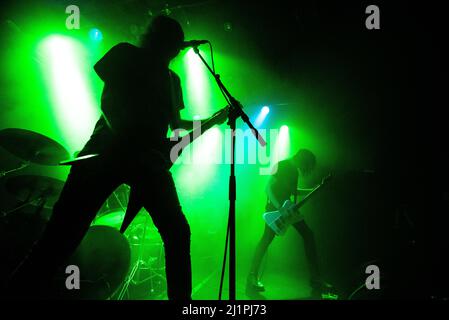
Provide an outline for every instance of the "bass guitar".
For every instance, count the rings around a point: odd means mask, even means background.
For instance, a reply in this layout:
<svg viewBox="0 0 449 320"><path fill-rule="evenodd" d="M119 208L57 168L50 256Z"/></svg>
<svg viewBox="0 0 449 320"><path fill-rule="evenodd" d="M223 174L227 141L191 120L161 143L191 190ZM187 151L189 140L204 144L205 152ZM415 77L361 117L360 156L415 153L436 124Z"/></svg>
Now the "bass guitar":
<svg viewBox="0 0 449 320"><path fill-rule="evenodd" d="M329 174L329 175L322 179L321 183L314 188L312 190L306 197L297 203L293 203L289 200L285 201L280 209L275 211L266 212L263 214L263 218L267 225L279 236L284 235L288 227L289 226L304 219L303 215L299 212L299 208L300 208L326 184L333 176Z"/></svg>

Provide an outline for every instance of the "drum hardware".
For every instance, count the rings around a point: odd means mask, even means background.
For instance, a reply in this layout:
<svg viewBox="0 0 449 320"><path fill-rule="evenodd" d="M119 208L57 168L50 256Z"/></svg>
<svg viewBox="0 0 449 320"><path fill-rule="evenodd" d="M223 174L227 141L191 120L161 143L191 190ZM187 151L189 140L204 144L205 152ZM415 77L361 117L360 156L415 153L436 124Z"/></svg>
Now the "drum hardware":
<svg viewBox="0 0 449 320"><path fill-rule="evenodd" d="M25 161L21 163L19 167L8 170L2 171L0 171L0 178L12 173L19 171L28 167L29 167L30 163L29 161Z"/></svg>
<svg viewBox="0 0 449 320"><path fill-rule="evenodd" d="M65 182L54 178L44 176L32 175L21 175L19 176L14 176L7 178L5 186L6 190L18 200L24 203L10 212L13 212L27 205L34 205L38 207L42 205L41 201L45 198L44 208L51 209L57 200Z"/></svg>
<svg viewBox="0 0 449 320"><path fill-rule="evenodd" d="M68 158L68 153L65 148L55 141L41 134L29 130L14 128L0 130L0 145L10 153L28 162L44 165L56 165L61 161ZM25 168L27 166L22 165L20 168L12 172Z"/></svg>
<svg viewBox="0 0 449 320"><path fill-rule="evenodd" d="M135 263L130 272L128 276L124 282L120 291L117 297L117 300L123 300L126 294L130 295L129 294L129 287L131 284L135 286L139 285L148 281L150 281L150 290L151 294L155 294L155 283L158 278L165 283L166 279L165 275L162 273L165 273L165 268L162 268L162 271L152 267L151 263L157 260L161 261L163 253L163 248L162 244L159 244L159 257L153 259L150 257L147 262L143 259L143 251L145 238L148 228L147 223L143 221L143 231L140 237L140 243L136 246L138 246L138 255ZM140 279L143 268L150 271L150 275L144 279Z"/></svg>
<svg viewBox="0 0 449 320"><path fill-rule="evenodd" d="M57 142L41 134L28 130L16 128L7 128L0 131L0 146L12 154L22 159L22 163L16 168L5 170L0 172L0 178L11 174L29 167L31 163L43 165L57 165L62 159L67 158L68 154L67 150ZM6 189L20 201L23 202L20 206L8 211L1 211L2 216L4 217L29 205L36 205L39 213L44 208L52 208L57 199L64 183L62 181L48 177L31 175L25 175L23 176L10 176L6 182Z"/></svg>
<svg viewBox="0 0 449 320"><path fill-rule="evenodd" d="M36 215L40 215L39 214L44 207L46 202L46 198L42 196L40 196L40 197L32 199L33 200L28 201L13 209L8 211L1 211L2 217L6 217L12 213L13 213L27 206L37 202L36 209Z"/></svg>
<svg viewBox="0 0 449 320"><path fill-rule="evenodd" d="M30 205L36 207L34 216L39 217L43 208L52 209L64 185L63 181L49 177L34 175L10 176L14 173L29 167L31 163L42 165L73 165L83 161L90 161L98 156L98 154L91 154L69 159L68 151L55 141L45 136L35 132L23 129L9 128L0 131L0 146L15 156L23 160L18 167L0 172L0 178L9 176L5 183L6 190L22 203L10 211L1 211L1 216L6 217ZM160 279L165 281L164 268L152 268L155 261L160 261L164 250L161 243L159 247L159 257L152 257L146 261L143 257L145 240L147 240L147 223L139 224L143 227L143 234L139 237L135 236L136 229L131 229L128 237L121 236L129 243L128 238L132 237L139 242L137 261L134 265L125 281L123 279L119 282L115 278L117 287L122 283L119 298L123 298L130 284L136 285L150 280L152 292L154 289L154 282ZM119 229L126 209L126 201L120 192L113 192L112 199L117 203L123 214L113 212L96 217L83 243L92 242L90 245L84 245L82 254L89 252L97 245L88 239L110 233L113 240L113 231L102 228ZM102 294L111 294L116 287L100 275L92 274L91 278L82 280L84 285L96 286L98 292L101 281ZM151 275L141 280L141 271L145 268L150 269ZM111 209L110 203L106 203L106 207ZM19 217L14 214L14 222ZM97 267L93 267L92 272L96 272Z"/></svg>
<svg viewBox="0 0 449 320"><path fill-rule="evenodd" d="M119 206L125 213L126 209L126 205L122 203L122 202L117 194L117 193L115 190L113 193L113 196L119 205ZM129 193L129 187L127 187L128 195Z"/></svg>
<svg viewBox="0 0 449 320"><path fill-rule="evenodd" d="M149 224L149 218L147 213L137 215L129 227L124 234L130 245L132 252L136 252L136 259L131 268L126 278L112 299L123 300L132 295L130 286L135 287L145 283L149 282L150 291L151 295L155 293L159 283L165 283L165 268L159 268L153 264L157 261L163 261L163 247L161 242L151 245L157 245L158 249L157 257L145 258L145 249L148 245L149 233L152 229ZM91 226L107 226L119 230L124 218L126 209L125 204L121 199L121 191L115 191L108 200L117 200L110 205L106 205L106 211L102 212L96 217ZM115 210L107 210L115 205L118 204ZM123 209L120 209L121 205Z"/></svg>

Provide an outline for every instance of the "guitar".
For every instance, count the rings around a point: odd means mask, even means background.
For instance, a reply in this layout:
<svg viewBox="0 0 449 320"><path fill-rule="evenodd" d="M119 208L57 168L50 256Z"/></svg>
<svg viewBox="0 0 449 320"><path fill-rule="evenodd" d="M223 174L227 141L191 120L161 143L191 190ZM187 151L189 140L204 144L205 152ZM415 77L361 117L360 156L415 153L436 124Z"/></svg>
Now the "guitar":
<svg viewBox="0 0 449 320"><path fill-rule="evenodd" d="M180 137L175 132L175 137L169 138L166 140L163 147L155 149L151 149L150 153L146 153L144 161L149 162L154 167L160 166L166 168L167 170L171 168L176 160L181 154L185 147L191 143L214 125L222 123L228 118L229 106L226 106L212 115L209 119L202 121L200 126L190 131L187 135ZM127 228L137 214L143 207L143 205L133 188L131 188L127 209L120 230L123 234ZM60 162L59 165L71 165L97 158L100 154L91 154L78 157L78 158ZM150 157L153 161L148 161Z"/></svg>
<svg viewBox="0 0 449 320"><path fill-rule="evenodd" d="M169 170L186 147L204 133L215 125L223 123L227 118L229 109L228 105L212 115L208 120L201 121L201 125L194 129L184 136L180 137L175 131L175 136L171 138L166 138L165 143L156 148L151 148L148 152L144 154L144 157L153 159L154 161L153 166L160 166L162 161L162 166ZM90 159L98 158L99 154L88 154L71 159L60 161L58 165L64 165L68 166L88 161Z"/></svg>
<svg viewBox="0 0 449 320"><path fill-rule="evenodd" d="M179 141L179 136L168 139L165 148L161 149L153 150L153 153L163 160L164 165L167 169L171 168L176 160L181 154L185 147L199 137L203 133L215 125L224 122L227 117L229 109L229 105L214 114L208 119L201 122L201 126L193 129ZM133 187L131 187L127 209L125 213L124 219L120 228L120 232L124 233L136 215L143 207L142 203Z"/></svg>
<svg viewBox="0 0 449 320"><path fill-rule="evenodd" d="M300 221L304 219L303 215L298 211L306 202L332 178L330 174L321 180L323 181L312 190L304 199L295 204L290 201L291 200L286 200L280 209L276 211L267 212L263 214L263 219L272 230L278 235L284 235L289 225L293 224Z"/></svg>

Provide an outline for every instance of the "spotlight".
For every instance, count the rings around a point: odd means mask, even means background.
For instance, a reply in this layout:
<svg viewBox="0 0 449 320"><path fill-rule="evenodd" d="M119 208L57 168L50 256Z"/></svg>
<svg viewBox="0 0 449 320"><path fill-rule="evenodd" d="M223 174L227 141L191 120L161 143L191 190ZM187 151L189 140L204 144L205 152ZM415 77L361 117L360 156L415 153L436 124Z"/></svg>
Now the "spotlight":
<svg viewBox="0 0 449 320"><path fill-rule="evenodd" d="M89 36L91 40L98 42L102 40L103 38L103 36L100 30L96 28L94 28L89 31Z"/></svg>
<svg viewBox="0 0 449 320"><path fill-rule="evenodd" d="M257 127L259 127L263 122L268 114L270 110L271 109L267 106L262 107L262 108L254 122L254 125Z"/></svg>
<svg viewBox="0 0 449 320"><path fill-rule="evenodd" d="M280 160L284 159L288 157L290 152L290 140L289 127L286 125L281 125L280 130L278 138L276 145L278 159Z"/></svg>
<svg viewBox="0 0 449 320"><path fill-rule="evenodd" d="M261 111L262 114L266 116L270 111L270 108L268 106L264 106Z"/></svg>

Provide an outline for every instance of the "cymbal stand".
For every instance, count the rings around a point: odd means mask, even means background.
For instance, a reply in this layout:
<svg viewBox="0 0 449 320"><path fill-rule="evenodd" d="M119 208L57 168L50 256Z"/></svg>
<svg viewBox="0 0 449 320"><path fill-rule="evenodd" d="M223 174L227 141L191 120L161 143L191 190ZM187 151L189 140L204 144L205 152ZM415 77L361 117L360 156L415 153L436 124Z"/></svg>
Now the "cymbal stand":
<svg viewBox="0 0 449 320"><path fill-rule="evenodd" d="M15 208L8 211L1 211L2 218L3 217L5 217L11 214L12 213L17 211L31 204L36 201L40 201L40 202L44 201L45 204L46 199L44 195L40 195L39 197L34 198L31 200L26 200L26 202ZM40 203L39 206L41 205Z"/></svg>
<svg viewBox="0 0 449 320"><path fill-rule="evenodd" d="M145 237L147 230L147 223L144 223L144 229L142 233L140 241L139 246L138 256L136 261L124 283L117 298L119 300L123 300L126 293L128 292L130 284L137 285L146 281L150 280L151 291L153 292L154 284L153 279L156 277L160 277L164 281L166 280L165 276L160 273L156 271L151 269L150 263L143 259L143 250ZM142 267L143 266L148 266L152 274L148 277L142 280L134 280L135 278L139 279ZM161 248L158 259L161 259L162 251L162 245Z"/></svg>
<svg viewBox="0 0 449 320"><path fill-rule="evenodd" d="M3 177L5 177L7 175L23 169L29 166L30 164L29 160L24 162L22 162L20 166L16 168L4 171L0 171L0 178Z"/></svg>

